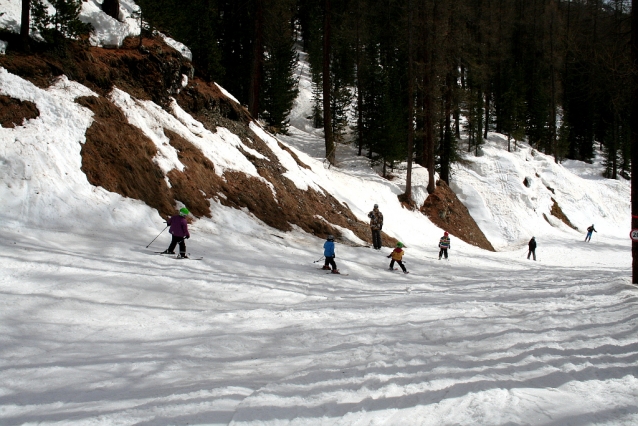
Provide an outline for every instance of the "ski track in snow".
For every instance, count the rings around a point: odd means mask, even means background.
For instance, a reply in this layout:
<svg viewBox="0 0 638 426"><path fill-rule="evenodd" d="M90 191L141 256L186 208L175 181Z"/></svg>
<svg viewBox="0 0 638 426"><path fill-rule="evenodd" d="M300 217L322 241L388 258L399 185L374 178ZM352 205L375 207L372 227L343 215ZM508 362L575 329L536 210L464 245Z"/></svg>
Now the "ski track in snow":
<svg viewBox="0 0 638 426"><path fill-rule="evenodd" d="M215 234L190 243L189 248L205 254L203 262L182 262L151 254L151 250L133 245L125 238L102 237L98 245L93 238L38 230L39 238L25 239L35 229L8 234L2 244L2 344L0 413L3 423L126 424L346 424L376 422L385 424L580 424L592 421L629 425L638 418L636 373L638 300L623 268L544 266L530 263L506 253L484 254L480 260L460 252L449 262L435 260L422 251L408 262L412 275L382 273L387 260L371 249L338 246L340 268L349 270L350 277L326 276L309 262L301 263L293 259L312 258L314 250L307 244L315 238L299 234L285 236L283 245L261 240L217 243ZM276 269L269 264L274 249L291 253L276 255ZM622 254L604 246L600 249L611 256ZM251 259L252 267L247 268L242 257Z"/></svg>

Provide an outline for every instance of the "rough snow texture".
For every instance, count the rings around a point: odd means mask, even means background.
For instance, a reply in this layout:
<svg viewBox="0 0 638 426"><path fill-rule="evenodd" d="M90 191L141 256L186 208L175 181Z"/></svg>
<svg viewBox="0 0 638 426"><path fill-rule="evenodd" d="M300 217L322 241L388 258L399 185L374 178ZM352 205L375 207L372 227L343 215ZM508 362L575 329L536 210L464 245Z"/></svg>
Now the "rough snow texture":
<svg viewBox="0 0 638 426"><path fill-rule="evenodd" d="M320 138L299 117L283 143L311 169L287 167L295 183L316 185L348 205L362 220L377 202L385 216L384 231L405 242L408 274L387 271L389 251L336 244L337 264L347 276L327 275L319 269L323 241L300 231L282 233L266 226L249 213L212 203L211 218L194 222L187 251L204 256L202 261L177 260L151 254L166 247L170 239L160 216L146 205L90 185L81 170L80 148L92 120L90 111L72 101L93 92L64 78L45 91L0 68L0 94L35 103L41 115L13 128L0 128L0 266L0 424L113 424L350 425L354 424L485 425L637 424L638 297L630 281L628 183L598 179L602 166L571 162L560 166L526 146L508 154L499 135L492 135L481 158L469 158L471 165L456 168L452 181L482 229L501 251L487 252L453 239L449 262L437 260L436 244L442 232L420 213L403 209L397 200L406 178L399 169L393 182L378 177L350 147L338 146L339 169L323 167ZM239 148L231 136L216 140L174 107L174 116L148 102L137 101L115 90L110 97L158 146L165 144L156 123L198 142L211 158L250 174L233 151ZM598 232L589 243L583 243L584 234L545 217L552 197L579 228L595 222ZM534 234L538 241L537 262L526 260L525 243ZM165 168L181 166L168 149L156 158ZM419 189L427 185L427 173L417 168L415 183ZM523 186L524 177L531 177L531 187Z"/></svg>

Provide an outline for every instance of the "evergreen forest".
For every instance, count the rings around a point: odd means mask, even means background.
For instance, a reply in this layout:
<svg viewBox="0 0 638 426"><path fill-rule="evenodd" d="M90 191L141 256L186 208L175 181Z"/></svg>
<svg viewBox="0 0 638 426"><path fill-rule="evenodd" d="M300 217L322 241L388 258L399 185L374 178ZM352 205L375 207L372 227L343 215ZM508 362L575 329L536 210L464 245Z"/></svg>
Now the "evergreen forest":
<svg viewBox="0 0 638 426"><path fill-rule="evenodd" d="M314 90L313 123L325 131L326 159L335 164L335 147L340 143L355 143L358 153L383 166L383 173L398 162L419 163L449 183L451 166L463 151L479 156L488 130L508 135L511 150L523 139L536 149L553 156L557 163L567 158L591 162L597 149L603 149L607 178L629 177L631 157L630 113L632 76L630 0L189 0L138 0L147 35L157 29L189 46L198 77L216 81L231 92L274 132L287 132L287 118L297 94L298 51L306 51ZM429 191L435 190L431 178Z"/></svg>

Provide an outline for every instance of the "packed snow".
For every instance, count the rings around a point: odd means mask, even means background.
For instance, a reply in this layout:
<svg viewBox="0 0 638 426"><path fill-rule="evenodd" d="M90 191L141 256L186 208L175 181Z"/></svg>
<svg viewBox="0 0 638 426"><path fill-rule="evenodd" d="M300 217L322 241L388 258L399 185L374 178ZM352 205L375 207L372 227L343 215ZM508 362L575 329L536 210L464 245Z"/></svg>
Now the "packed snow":
<svg viewBox="0 0 638 426"><path fill-rule="evenodd" d="M638 425L638 299L631 281L629 182L601 179L601 159L589 164L573 161L562 164L522 143L509 153L503 136L491 133L482 157L466 156L467 162L455 166L451 185L498 252L484 251L452 237L449 261L438 260L437 242L443 232L420 213L401 208L396 196L404 191L405 167L394 170L395 180L382 179L349 145L338 146L338 167L325 167L321 134L305 119L311 107L308 81L301 62L301 92L291 116L291 134L278 139L311 168L299 168L271 136L253 124L285 167L283 173L300 188L321 188L348 206L363 222L376 202L385 216L383 231L405 243L408 274L388 270L390 249L374 250L344 231L353 244L336 243L336 262L343 275L326 274L321 268L323 240L296 229L286 233L270 228L246 211L228 208L211 199L211 219L199 218L191 225L187 251L203 260L178 260L153 254L166 248L170 239L159 213L144 204L90 185L82 171L80 151L93 114L72 100L95 93L63 77L45 91L0 68L0 94L36 103L41 115L14 128L0 128L0 227L3 237L0 241L0 424L79 425L534 425ZM241 152L249 149L222 127L212 134L175 104L167 111L115 89L108 97L122 109L130 123L142 129L158 146L157 162L165 171L182 165L160 137L160 127L172 129L200 148L216 167L253 173ZM413 175L415 198L421 203L427 196L427 171L417 167ZM553 198L578 231L550 215ZM538 241L537 261L527 260L527 241L534 235ZM585 244L585 228L593 223L599 231Z"/></svg>

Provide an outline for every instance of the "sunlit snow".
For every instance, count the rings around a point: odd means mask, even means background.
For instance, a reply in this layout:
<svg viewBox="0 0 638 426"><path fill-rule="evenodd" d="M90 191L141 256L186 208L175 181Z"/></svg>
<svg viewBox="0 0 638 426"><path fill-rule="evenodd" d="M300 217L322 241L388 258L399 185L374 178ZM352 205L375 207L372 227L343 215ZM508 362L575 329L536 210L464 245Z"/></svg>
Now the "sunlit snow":
<svg viewBox="0 0 638 426"><path fill-rule="evenodd" d="M93 114L72 100L92 93L87 88L63 78L46 91L0 68L0 94L36 103L41 115L14 128L0 128L0 292L0 424L127 425L225 424L238 425L638 425L638 297L629 277L631 264L629 182L602 179L600 157L592 164L571 161L559 164L523 143L510 153L502 135L490 134L482 157L468 156L469 164L455 166L451 184L498 252L486 252L452 237L449 262L437 260L437 242L443 232L420 213L403 209L396 198L404 191L405 171L395 169L396 180L383 180L352 147L340 145L337 150L338 167L325 167L321 134L306 121L311 99L303 72L290 135L267 141L297 186L318 187L345 203L362 222L376 202L385 216L384 231L405 243L408 274L387 271L389 247L378 252L361 244L352 233L343 232L354 244L336 243L336 260L342 276L322 272L322 239L296 229L286 233L270 228L245 211L232 209L212 201L211 216L193 223L187 251L203 260L179 260L155 255L170 243L162 217L149 206L90 185L81 169L80 151ZM171 113L115 90L111 95L132 124L144 129L160 148L164 125L198 146L215 165L253 174L236 141L220 141L174 105ZM413 177L415 197L421 202L427 197L427 170L417 168ZM578 230L568 227L549 213L553 197ZM526 260L528 239L538 239L537 261ZM160 150L166 168L180 168L174 153ZM311 169L300 168L278 144L284 144ZM599 231L585 244L585 228L593 223Z"/></svg>

